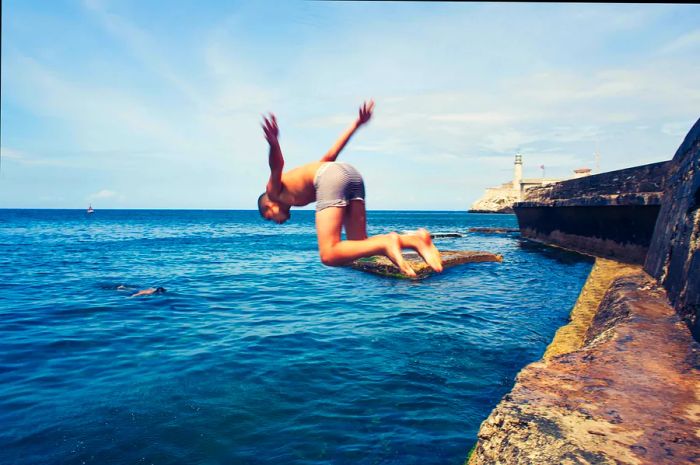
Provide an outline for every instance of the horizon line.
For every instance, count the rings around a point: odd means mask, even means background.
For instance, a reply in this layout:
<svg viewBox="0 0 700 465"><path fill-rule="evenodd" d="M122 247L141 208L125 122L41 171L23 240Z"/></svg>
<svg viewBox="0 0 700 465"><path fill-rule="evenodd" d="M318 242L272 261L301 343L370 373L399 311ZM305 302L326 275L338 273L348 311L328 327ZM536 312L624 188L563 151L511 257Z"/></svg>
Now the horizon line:
<svg viewBox="0 0 700 465"><path fill-rule="evenodd" d="M234 211L257 212L257 209L238 209L234 208L230 209L220 208L102 208L98 210L94 209L95 212L100 211ZM82 211L86 211L86 208L80 208L68 207L64 208L60 207L0 207L0 210L59 210ZM414 212L461 212L468 213L468 209L460 210L423 210L401 209L369 209L368 212L372 211L379 212L399 211ZM297 209L298 212L304 211L315 212L315 209ZM484 214L482 213L474 213L477 214Z"/></svg>

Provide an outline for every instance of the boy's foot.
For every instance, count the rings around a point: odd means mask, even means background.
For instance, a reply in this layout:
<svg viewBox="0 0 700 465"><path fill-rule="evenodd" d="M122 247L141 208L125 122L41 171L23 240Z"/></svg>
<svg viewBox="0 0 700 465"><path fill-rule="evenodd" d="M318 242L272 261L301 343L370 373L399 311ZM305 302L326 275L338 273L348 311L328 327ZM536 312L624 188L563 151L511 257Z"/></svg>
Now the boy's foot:
<svg viewBox="0 0 700 465"><path fill-rule="evenodd" d="M443 268L442 261L440 253L433 243L430 234L426 229L419 228L416 233L419 239L416 250L430 267L437 272L442 272Z"/></svg>
<svg viewBox="0 0 700 465"><path fill-rule="evenodd" d="M389 233L386 250L386 256L398 267L401 272L410 277L416 277L416 273L407 261L403 257L401 250L401 241L399 235L396 233Z"/></svg>

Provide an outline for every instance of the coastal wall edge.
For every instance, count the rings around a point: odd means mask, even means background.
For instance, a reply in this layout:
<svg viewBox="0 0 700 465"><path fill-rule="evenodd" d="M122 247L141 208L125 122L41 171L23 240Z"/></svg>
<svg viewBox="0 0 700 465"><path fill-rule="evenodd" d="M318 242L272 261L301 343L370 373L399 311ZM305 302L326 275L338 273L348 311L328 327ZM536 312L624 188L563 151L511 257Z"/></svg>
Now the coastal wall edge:
<svg viewBox="0 0 700 465"><path fill-rule="evenodd" d="M576 345L545 356L542 360L530 364L518 374L514 387L499 403L480 427L477 443L468 459L468 465L503 463L511 465L558 465L563 463L616 464L624 463L666 465L693 462L700 447L700 437L696 433L700 427L700 395L697 388L700 384L700 347L669 303L664 289L640 268L610 261L589 278L579 300L587 293L596 296L585 305L594 310L586 316L576 337Z"/></svg>
<svg viewBox="0 0 700 465"><path fill-rule="evenodd" d="M560 182L556 184L534 188L528 191L524 201L515 204L514 209L518 219L522 237L547 244L555 245L586 254L637 264L644 263L656 223L662 198L664 184L669 168L669 162L659 162Z"/></svg>

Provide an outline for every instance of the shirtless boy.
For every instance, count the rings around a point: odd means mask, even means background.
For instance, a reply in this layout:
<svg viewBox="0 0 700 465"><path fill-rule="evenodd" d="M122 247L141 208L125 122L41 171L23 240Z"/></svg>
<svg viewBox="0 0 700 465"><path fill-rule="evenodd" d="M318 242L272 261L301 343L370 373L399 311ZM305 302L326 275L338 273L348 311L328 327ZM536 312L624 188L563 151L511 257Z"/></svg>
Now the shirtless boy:
<svg viewBox="0 0 700 465"><path fill-rule="evenodd" d="M266 139L270 145L269 162L271 173L265 192L258 199L258 208L262 217L280 224L288 220L291 206L304 206L316 201L316 224L319 252L322 263L328 266L342 266L358 258L380 255L387 256L406 276L415 277L415 272L401 254L402 248L414 249L432 269L438 272L442 271L442 264L439 252L433 244L429 232L422 228L415 234L398 234L394 232L387 234L367 237L364 182L359 172L349 164L335 161L339 154L356 130L370 120L375 102L369 101L360 106L358 119L345 131L334 145L320 160L283 172L284 162L278 139L279 131L275 116L271 113L262 124ZM347 240L341 240L341 231L344 226Z"/></svg>

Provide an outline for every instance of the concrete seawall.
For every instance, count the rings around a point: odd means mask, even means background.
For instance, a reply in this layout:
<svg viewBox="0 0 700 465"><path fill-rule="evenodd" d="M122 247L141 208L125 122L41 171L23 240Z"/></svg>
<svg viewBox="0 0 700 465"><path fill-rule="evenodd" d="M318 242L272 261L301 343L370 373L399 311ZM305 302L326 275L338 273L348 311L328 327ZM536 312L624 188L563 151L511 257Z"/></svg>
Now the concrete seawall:
<svg viewBox="0 0 700 465"><path fill-rule="evenodd" d="M611 258L630 263L643 264L651 240L661 204L664 182L670 166L669 162L662 162L565 181L553 185L529 189L525 201L515 204L514 208L523 237L593 255Z"/></svg>
<svg viewBox="0 0 700 465"><path fill-rule="evenodd" d="M599 257L572 311L570 323L560 329L541 360L528 365L518 374L514 388L505 396L480 427L477 444L468 460L470 465L493 464L700 464L700 303L700 124L698 120L670 161L587 177L532 190L515 208L523 237Z"/></svg>
<svg viewBox="0 0 700 465"><path fill-rule="evenodd" d="M599 260L582 292L572 322L560 331L542 360L529 365L519 373L515 385L481 425L477 445L469 461L469 465L649 464L674 465L697 463L700 458L700 347L667 301L665 293L641 267Z"/></svg>

